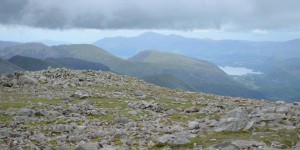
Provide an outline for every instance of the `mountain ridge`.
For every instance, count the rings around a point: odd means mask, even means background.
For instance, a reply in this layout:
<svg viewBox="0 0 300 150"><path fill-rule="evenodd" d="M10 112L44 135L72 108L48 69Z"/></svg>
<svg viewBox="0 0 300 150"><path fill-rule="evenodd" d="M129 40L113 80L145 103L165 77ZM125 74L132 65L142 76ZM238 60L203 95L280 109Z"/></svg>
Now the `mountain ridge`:
<svg viewBox="0 0 300 150"><path fill-rule="evenodd" d="M117 57L104 50L92 45L86 44L78 44L54 46L49 46L39 43L28 43L14 46L13 46L0 50L0 55L8 57L15 53L17 54L40 59L45 59L50 57L55 58L64 58L69 57L103 64L109 67L114 72L121 74L133 76L141 78L155 75L157 79L161 79L157 75L164 74L168 74L174 76L178 85L183 85L187 83L192 89L192 91L199 91L231 96L239 96L252 97L254 96L253 91L247 89L227 76L224 72L215 65L206 61L201 61L194 58L190 58L185 56L172 53L165 53L157 52L158 57L164 56L164 59L154 59L154 61L146 61L134 62L129 60L125 60ZM166 82L166 86L171 85ZM182 62L175 62L179 60Z"/></svg>

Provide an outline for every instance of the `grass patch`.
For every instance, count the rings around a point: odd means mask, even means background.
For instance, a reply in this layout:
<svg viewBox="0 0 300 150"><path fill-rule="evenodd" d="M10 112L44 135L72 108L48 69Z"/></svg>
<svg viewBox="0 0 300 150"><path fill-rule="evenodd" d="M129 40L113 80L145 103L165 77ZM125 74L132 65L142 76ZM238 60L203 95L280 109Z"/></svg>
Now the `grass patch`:
<svg viewBox="0 0 300 150"><path fill-rule="evenodd" d="M13 117L9 115L2 113L0 113L0 124L4 124L12 120Z"/></svg>
<svg viewBox="0 0 300 150"><path fill-rule="evenodd" d="M195 113L185 113L183 114L178 113L174 114L171 114L173 115L169 116L171 120L178 122L183 122L194 121L196 119L200 119L206 117L206 115L205 114Z"/></svg>
<svg viewBox="0 0 300 150"><path fill-rule="evenodd" d="M259 132L262 134L255 135L254 138L258 141L262 141L264 142L270 146L272 142L273 141L277 141L288 146L288 147L292 147L293 146L299 142L300 142L300 136L299 138L300 130L300 129L286 130L288 129L283 129L279 130L259 130L262 131L268 131L266 132Z"/></svg>
<svg viewBox="0 0 300 150"><path fill-rule="evenodd" d="M94 102L93 105L94 107L101 108L113 109L120 108L128 108L128 106L125 99L118 99L102 98L87 98L93 101Z"/></svg>

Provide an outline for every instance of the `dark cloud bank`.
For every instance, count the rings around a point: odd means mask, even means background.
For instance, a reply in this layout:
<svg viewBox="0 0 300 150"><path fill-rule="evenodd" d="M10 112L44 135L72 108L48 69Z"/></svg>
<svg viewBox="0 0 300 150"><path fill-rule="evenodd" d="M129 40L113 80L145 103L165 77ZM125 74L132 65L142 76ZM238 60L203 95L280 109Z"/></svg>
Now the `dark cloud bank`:
<svg viewBox="0 0 300 150"><path fill-rule="evenodd" d="M107 29L177 29L182 30L205 29L242 30L252 30L256 29L267 30L276 30L280 29L287 30L300 29L300 0L0 0L0 24L9 25L23 25L35 27L55 29L84 28Z"/></svg>

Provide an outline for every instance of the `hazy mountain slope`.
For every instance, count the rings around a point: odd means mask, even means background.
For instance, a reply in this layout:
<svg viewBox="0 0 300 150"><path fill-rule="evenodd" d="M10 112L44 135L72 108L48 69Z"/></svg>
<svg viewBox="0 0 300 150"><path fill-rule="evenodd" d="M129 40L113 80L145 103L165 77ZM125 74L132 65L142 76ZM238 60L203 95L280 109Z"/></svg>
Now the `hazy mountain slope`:
<svg viewBox="0 0 300 150"><path fill-rule="evenodd" d="M299 39L283 42L258 42L254 41L232 40L217 40L205 39L189 38L181 36L175 35L165 35L152 32L147 32L138 36L132 37L114 37L106 38L96 41L94 45L101 47L107 50L116 56L128 58L136 54L141 51L151 49L156 49L163 50L166 52L175 52L187 56L195 58L208 60L217 64L223 65L251 67L254 63L260 63L266 60L271 57L284 57L286 58L298 56L300 57L300 41Z"/></svg>
<svg viewBox="0 0 300 150"><path fill-rule="evenodd" d="M26 70L33 71L44 70L48 68L48 67L59 68L66 68L78 70L96 70L109 71L109 67L106 66L100 63L95 63L73 58L48 58L44 60L39 59L30 57L22 56L16 55L18 56L14 56L7 61L9 61L17 66Z"/></svg>
<svg viewBox="0 0 300 150"><path fill-rule="evenodd" d="M96 47L92 45L85 44L63 45L57 46L53 46L49 47L41 43L26 43L20 45L8 47L4 49L0 50L0 56L7 58L7 59L12 57L16 55L20 55L30 57L41 59L52 58L74 58L95 62L104 63L110 66L114 67L118 67L118 65L123 63L125 61L112 55L102 49Z"/></svg>
<svg viewBox="0 0 300 150"><path fill-rule="evenodd" d="M224 95L238 96L253 97L261 97L261 95L244 87L228 77L224 72L215 65L209 62L201 60L194 59L184 56L176 54L156 51L152 50L147 51L143 51L129 59L129 61L136 62L145 62L159 67L161 74L168 74L173 76L178 79L182 80L185 83L194 91L199 91Z"/></svg>
<svg viewBox="0 0 300 150"><path fill-rule="evenodd" d="M45 58L50 55L52 55L53 52L49 51L47 51L48 47L42 43L23 43L25 44L21 44L13 46L7 47L3 49L0 50L0 56L4 57L4 58L8 59L12 57L17 55L24 56L32 57L37 58Z"/></svg>
<svg viewBox="0 0 300 150"><path fill-rule="evenodd" d="M0 50L0 56L8 59L16 55L20 55L30 57L41 59L52 58L74 58L103 64L109 67L111 71L116 72L122 74L130 75L140 77L146 76L159 73L157 67L153 65L145 63L133 63L114 56L106 51L102 49L92 45L86 44L79 44L67 45L53 46L49 47L40 43L27 43L19 45L8 47L4 49Z"/></svg>
<svg viewBox="0 0 300 150"><path fill-rule="evenodd" d="M0 49L1 49L11 46L20 44L20 43L8 41L0 41Z"/></svg>
<svg viewBox="0 0 300 150"><path fill-rule="evenodd" d="M8 60L10 62L14 64L19 67L29 71L35 71L47 69L49 67L57 68L61 68L64 67L58 64L42 60L35 58L23 56L17 55L18 56L14 56Z"/></svg>
<svg viewBox="0 0 300 150"><path fill-rule="evenodd" d="M19 67L18 67L15 65L7 61L0 58L0 74L13 73L11 72L19 71L23 71L23 69Z"/></svg>

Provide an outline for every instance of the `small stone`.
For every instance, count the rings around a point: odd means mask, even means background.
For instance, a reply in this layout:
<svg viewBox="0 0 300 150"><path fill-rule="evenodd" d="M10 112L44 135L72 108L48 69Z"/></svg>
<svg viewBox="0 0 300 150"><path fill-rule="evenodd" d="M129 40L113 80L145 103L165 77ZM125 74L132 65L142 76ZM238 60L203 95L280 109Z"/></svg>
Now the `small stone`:
<svg viewBox="0 0 300 150"><path fill-rule="evenodd" d="M277 141L273 141L271 144L272 149L273 148L285 149L288 147L286 145L281 143Z"/></svg>
<svg viewBox="0 0 300 150"><path fill-rule="evenodd" d="M239 148L230 142L226 142L218 144L208 147L207 150L241 150Z"/></svg>
<svg viewBox="0 0 300 150"><path fill-rule="evenodd" d="M144 94L144 92L140 90L138 90L135 92L135 96L143 96Z"/></svg>
<svg viewBox="0 0 300 150"><path fill-rule="evenodd" d="M173 142L174 145L182 145L191 143L192 142L185 137L183 136L178 136L177 138L176 136Z"/></svg>
<svg viewBox="0 0 300 150"><path fill-rule="evenodd" d="M192 122L188 122L188 128L189 130L198 129L200 124L198 121L190 121Z"/></svg>
<svg viewBox="0 0 300 150"><path fill-rule="evenodd" d="M174 136L169 134L166 134L162 136L157 139L157 142L161 144L165 144L173 140Z"/></svg>
<svg viewBox="0 0 300 150"><path fill-rule="evenodd" d="M98 150L99 146L98 143L80 143L76 148L75 150Z"/></svg>
<svg viewBox="0 0 300 150"><path fill-rule="evenodd" d="M28 116L29 117L33 115L33 111L31 109L25 108L21 108L17 113L16 115L19 116Z"/></svg>
<svg viewBox="0 0 300 150"><path fill-rule="evenodd" d="M23 76L19 77L18 82L19 85L23 85L26 84L31 85L35 85L39 82L37 80L27 75L21 75Z"/></svg>
<svg viewBox="0 0 300 150"><path fill-rule="evenodd" d="M89 99L87 99L79 103L79 105L88 105L93 104L93 101Z"/></svg>
<svg viewBox="0 0 300 150"><path fill-rule="evenodd" d="M115 123L118 123L125 124L129 122L129 119L124 117L116 117L114 120Z"/></svg>

